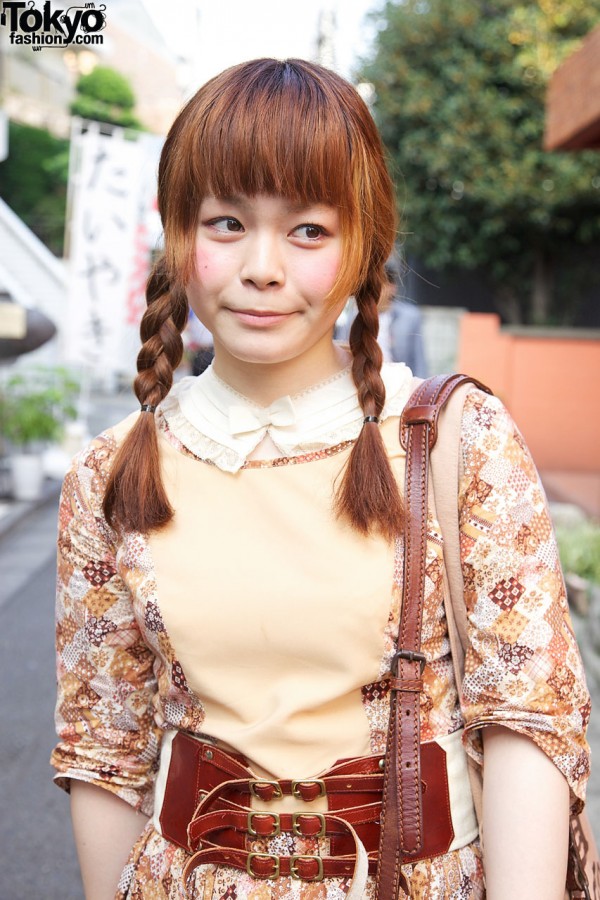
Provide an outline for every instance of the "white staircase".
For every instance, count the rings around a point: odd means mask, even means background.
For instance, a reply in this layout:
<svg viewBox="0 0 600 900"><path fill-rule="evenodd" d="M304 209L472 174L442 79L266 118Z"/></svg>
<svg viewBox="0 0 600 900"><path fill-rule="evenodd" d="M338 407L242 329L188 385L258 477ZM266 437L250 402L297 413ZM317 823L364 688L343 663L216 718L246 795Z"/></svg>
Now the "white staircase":
<svg viewBox="0 0 600 900"><path fill-rule="evenodd" d="M57 325L57 336L46 345L27 357L30 361L34 355L39 362L57 363L62 359L62 338L67 310L67 270L64 262L56 258L43 243L23 222L0 197L0 289L8 292L16 302L26 307L39 309Z"/></svg>

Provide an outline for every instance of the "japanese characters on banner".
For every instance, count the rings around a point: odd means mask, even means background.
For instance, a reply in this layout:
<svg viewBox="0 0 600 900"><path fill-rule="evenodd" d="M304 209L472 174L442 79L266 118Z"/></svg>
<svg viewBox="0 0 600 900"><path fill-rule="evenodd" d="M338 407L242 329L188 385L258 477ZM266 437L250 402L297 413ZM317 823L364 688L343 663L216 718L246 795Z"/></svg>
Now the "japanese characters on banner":
<svg viewBox="0 0 600 900"><path fill-rule="evenodd" d="M135 359L139 345L139 322L145 306L144 288L150 266L152 249L157 245L159 229L156 212L156 171L161 140L144 134L132 141L117 132L110 136L102 133L91 123L87 131L73 136L71 152L74 160L71 182L70 273L66 355L70 362L105 372L129 372L135 369Z"/></svg>

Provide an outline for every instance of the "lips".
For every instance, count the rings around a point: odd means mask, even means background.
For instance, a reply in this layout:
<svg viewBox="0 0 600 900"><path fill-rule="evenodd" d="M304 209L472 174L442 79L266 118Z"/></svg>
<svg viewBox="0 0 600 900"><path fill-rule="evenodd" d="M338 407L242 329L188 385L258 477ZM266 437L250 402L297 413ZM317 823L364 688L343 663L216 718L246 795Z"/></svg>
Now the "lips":
<svg viewBox="0 0 600 900"><path fill-rule="evenodd" d="M285 312L269 310L243 309L245 310L230 309L230 311L235 317L241 323L255 327L266 327L282 323L295 313L291 312Z"/></svg>
<svg viewBox="0 0 600 900"><path fill-rule="evenodd" d="M275 310L263 310L243 309L241 310L231 310L233 312L245 315L250 315L260 317L272 317L289 315L292 313L286 313L281 311Z"/></svg>

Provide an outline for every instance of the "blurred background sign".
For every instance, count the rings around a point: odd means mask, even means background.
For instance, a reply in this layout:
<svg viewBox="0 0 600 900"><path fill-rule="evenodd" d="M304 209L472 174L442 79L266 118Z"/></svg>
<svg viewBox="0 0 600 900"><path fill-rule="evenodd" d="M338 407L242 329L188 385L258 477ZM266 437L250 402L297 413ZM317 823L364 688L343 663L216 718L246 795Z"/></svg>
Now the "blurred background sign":
<svg viewBox="0 0 600 900"><path fill-rule="evenodd" d="M27 318L25 309L9 301L4 301L0 300L0 339L21 339L25 336L27 328Z"/></svg>
<svg viewBox="0 0 600 900"><path fill-rule="evenodd" d="M72 363L118 372L131 367L134 357L128 345L133 331L137 342L137 330L144 306L143 292L150 265L152 244L157 242L157 229L153 223L155 171L161 140L148 135L126 136L122 129L101 129L98 124L76 120L72 135L69 180L70 228L68 237L70 268L65 356Z"/></svg>

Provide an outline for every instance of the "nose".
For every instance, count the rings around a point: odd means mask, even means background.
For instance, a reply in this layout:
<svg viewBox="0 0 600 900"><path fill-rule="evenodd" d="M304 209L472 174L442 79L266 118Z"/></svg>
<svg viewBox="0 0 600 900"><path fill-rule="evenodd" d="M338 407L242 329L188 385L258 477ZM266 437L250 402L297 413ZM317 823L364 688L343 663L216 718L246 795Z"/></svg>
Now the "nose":
<svg viewBox="0 0 600 900"><path fill-rule="evenodd" d="M246 284L252 285L261 290L282 285L285 279L283 252L278 236L267 231L261 231L245 242L245 254L240 273L241 280Z"/></svg>

